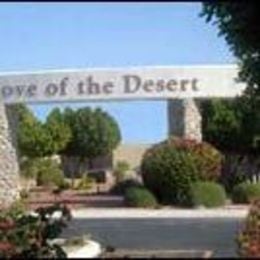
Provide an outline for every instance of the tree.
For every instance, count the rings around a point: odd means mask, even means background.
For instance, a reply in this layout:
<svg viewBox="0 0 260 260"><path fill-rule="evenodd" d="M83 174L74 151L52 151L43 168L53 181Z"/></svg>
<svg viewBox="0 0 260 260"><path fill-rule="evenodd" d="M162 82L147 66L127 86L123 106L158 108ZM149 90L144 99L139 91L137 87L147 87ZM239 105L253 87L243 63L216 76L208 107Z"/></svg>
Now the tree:
<svg viewBox="0 0 260 260"><path fill-rule="evenodd" d="M207 22L212 22L218 26L219 32L225 39L234 55L237 57L240 69L239 74L239 79L247 83L247 87L242 97L238 98L236 108L241 112L241 133L245 133L240 135L246 147L246 149L250 147L250 150L258 151L260 147L260 65L260 29L259 31L260 18L259 14L260 6L258 2L216 2L204 2L202 9L201 16L206 18Z"/></svg>
<svg viewBox="0 0 260 260"><path fill-rule="evenodd" d="M18 142L18 148L21 155L23 155L34 158L35 157L47 156L50 152L49 146L50 146L51 139L45 130L41 122L37 120L33 114L29 109L24 106L20 106L17 110L19 119L17 136Z"/></svg>
<svg viewBox="0 0 260 260"><path fill-rule="evenodd" d="M32 112L26 105L21 103L16 103L18 104L12 104L12 110L15 114L15 116L16 116L18 120L18 124L27 118L27 119L31 119L31 120L35 119L35 118Z"/></svg>
<svg viewBox="0 0 260 260"><path fill-rule="evenodd" d="M260 66L260 29L259 31L260 18L259 14L260 8L260 4L257 2L251 2L235 1L233 2L215 1L203 3L202 11L200 15L205 17L207 22L213 21L213 23L217 25L219 30L219 35L223 35L231 50L240 62L240 79L248 83L250 87L257 89L257 93L258 97L260 93L260 72L259 74Z"/></svg>
<svg viewBox="0 0 260 260"><path fill-rule="evenodd" d="M202 115L202 128L204 138L207 142L211 143L223 152L227 152L245 154L257 152L260 146L257 143L257 133L259 133L259 121L260 123L259 113L252 113L254 103L247 101L248 97L243 96L242 98L231 100L211 100L203 101L201 105ZM254 124L250 124L249 122L255 122Z"/></svg>
<svg viewBox="0 0 260 260"><path fill-rule="evenodd" d="M238 145L240 145L240 142L238 143L241 127L241 123L237 114L234 108L234 102L230 101L214 100L207 100L202 103L202 123L203 135L206 141L212 144L222 151L229 151L236 150Z"/></svg>
<svg viewBox="0 0 260 260"><path fill-rule="evenodd" d="M72 134L69 126L65 121L63 116L59 108L54 108L49 114L44 125L45 129L50 137L52 138L51 147L50 149L52 154L54 154L58 153L65 148L70 139Z"/></svg>
<svg viewBox="0 0 260 260"><path fill-rule="evenodd" d="M249 150L249 152L258 153L259 155L260 147L260 96L257 96L256 93L249 93L252 92L250 91L255 92L255 90L248 88L245 93L244 95L239 98L236 99L236 105L235 109L240 112L241 120L241 132L240 139L244 144L246 148L245 149L245 150Z"/></svg>
<svg viewBox="0 0 260 260"><path fill-rule="evenodd" d="M89 109L91 108L85 107L87 108L82 108L75 111L71 109L65 109L64 114L64 119L66 123L70 126L72 134L72 138L62 153L67 156L74 156L80 158L80 164L87 157L89 160L89 165L92 169L92 161L94 157L105 155L109 155L113 150L119 144L121 137L120 130L116 121L110 115L98 108L94 110Z"/></svg>
<svg viewBox="0 0 260 260"><path fill-rule="evenodd" d="M51 112L47 118L46 123L41 123L25 105L19 105L16 110L18 114L18 129L17 134L18 144L18 148L21 154L28 157L32 158L48 156L52 155L57 153L65 147L68 142L71 135L70 128L62 121L62 117L59 109L55 109Z"/></svg>

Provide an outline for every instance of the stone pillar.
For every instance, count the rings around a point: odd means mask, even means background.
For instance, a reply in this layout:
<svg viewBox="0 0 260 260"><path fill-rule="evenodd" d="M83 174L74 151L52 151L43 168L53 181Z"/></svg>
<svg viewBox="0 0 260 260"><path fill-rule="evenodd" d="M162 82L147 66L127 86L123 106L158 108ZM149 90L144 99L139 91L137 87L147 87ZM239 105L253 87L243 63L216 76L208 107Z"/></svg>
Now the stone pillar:
<svg viewBox="0 0 260 260"><path fill-rule="evenodd" d="M168 132L169 136L173 135L175 136L202 141L201 120L201 115L199 110L198 105L195 100L190 98L184 99L172 99L167 101L168 103Z"/></svg>
<svg viewBox="0 0 260 260"><path fill-rule="evenodd" d="M19 119L16 107L14 104L7 104L9 105L5 105L5 111L8 123L9 131L12 144L13 147L16 148L18 144L17 143L17 137L18 123ZM18 151L19 150L15 149L16 155L19 162L20 155L19 157Z"/></svg>
<svg viewBox="0 0 260 260"><path fill-rule="evenodd" d="M9 127L4 104L0 101L0 207L7 207L19 197L19 192L20 188L19 183L19 170L17 158L15 149L13 145L11 133Z"/></svg>

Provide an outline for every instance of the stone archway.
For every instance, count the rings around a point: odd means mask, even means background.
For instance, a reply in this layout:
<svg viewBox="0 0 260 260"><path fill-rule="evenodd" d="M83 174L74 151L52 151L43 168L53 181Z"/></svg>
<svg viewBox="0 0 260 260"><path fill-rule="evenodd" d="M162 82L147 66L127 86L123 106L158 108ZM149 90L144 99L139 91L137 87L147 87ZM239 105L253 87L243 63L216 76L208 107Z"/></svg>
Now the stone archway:
<svg viewBox="0 0 260 260"><path fill-rule="evenodd" d="M16 152L15 147L15 136L11 129L15 127L15 118L12 117L12 113L6 105L23 102L28 103L82 101L101 100L140 100L163 99L168 101L168 134L202 141L201 126L201 116L197 103L199 99L219 97L220 98L231 98L241 94L246 85L237 82L238 69L236 65L207 65L202 66L180 66L158 67L144 67L124 69L102 69L70 70L50 71L30 73L10 73L0 74L0 97L2 98L0 102L0 203L5 206L9 204L19 196L19 172ZM9 114L9 123L6 115Z"/></svg>

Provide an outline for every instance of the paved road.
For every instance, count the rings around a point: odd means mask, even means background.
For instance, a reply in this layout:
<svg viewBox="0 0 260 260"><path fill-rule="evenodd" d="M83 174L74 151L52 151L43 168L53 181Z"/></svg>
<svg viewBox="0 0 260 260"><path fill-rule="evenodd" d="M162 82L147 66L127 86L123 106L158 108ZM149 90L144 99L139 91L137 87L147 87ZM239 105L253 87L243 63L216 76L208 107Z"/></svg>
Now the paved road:
<svg viewBox="0 0 260 260"><path fill-rule="evenodd" d="M77 235L90 233L93 239L98 241L105 246L109 245L116 248L125 249L176 249L213 250L213 257L236 257L236 245L234 240L237 232L241 226L243 219L235 218L226 218L180 219L176 218L146 219L74 219L68 229L64 232L63 237L67 237L71 235Z"/></svg>

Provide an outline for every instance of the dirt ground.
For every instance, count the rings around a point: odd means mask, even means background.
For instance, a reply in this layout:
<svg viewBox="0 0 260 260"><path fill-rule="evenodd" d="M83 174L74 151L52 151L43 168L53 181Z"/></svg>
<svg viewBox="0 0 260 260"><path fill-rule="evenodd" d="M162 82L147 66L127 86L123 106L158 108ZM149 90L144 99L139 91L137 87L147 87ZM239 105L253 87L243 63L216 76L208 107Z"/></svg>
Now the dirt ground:
<svg viewBox="0 0 260 260"><path fill-rule="evenodd" d="M72 190L64 190L61 194L57 195L50 190L42 188L33 188L29 193L29 197L25 200L28 208L33 210L39 207L53 205L51 204L59 202L66 205L72 209L80 208L97 207L123 207L124 205L123 198L120 196L116 196L108 194L102 193L104 194L90 194L86 192L82 191Z"/></svg>

